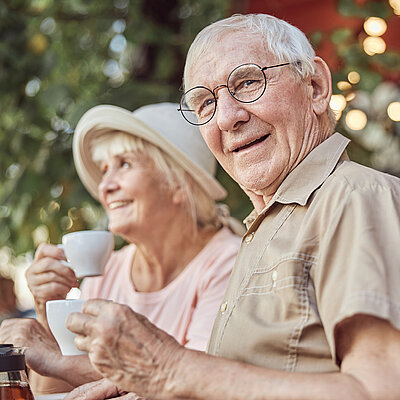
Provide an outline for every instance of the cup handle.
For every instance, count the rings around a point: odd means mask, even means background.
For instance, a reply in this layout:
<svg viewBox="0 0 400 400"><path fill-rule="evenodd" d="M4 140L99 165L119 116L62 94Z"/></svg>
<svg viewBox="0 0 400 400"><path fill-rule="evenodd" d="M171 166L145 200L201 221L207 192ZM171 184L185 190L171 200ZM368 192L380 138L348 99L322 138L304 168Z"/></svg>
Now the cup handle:
<svg viewBox="0 0 400 400"><path fill-rule="evenodd" d="M71 263L67 261L63 260L59 260L61 263L62 264L70 268L72 268ZM57 247L60 248L64 251L64 245L62 244L57 244Z"/></svg>

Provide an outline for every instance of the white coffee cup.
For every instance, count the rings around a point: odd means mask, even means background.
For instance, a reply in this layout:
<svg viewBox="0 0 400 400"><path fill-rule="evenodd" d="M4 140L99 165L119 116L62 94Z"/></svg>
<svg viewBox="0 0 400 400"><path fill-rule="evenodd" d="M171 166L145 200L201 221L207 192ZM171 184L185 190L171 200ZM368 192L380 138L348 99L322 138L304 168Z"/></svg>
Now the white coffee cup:
<svg viewBox="0 0 400 400"><path fill-rule="evenodd" d="M71 267L74 271L77 278L81 278L89 276L95 276L102 275L106 264L114 248L114 238L112 233L108 231L102 231L88 230L86 231L80 231L69 233L63 236L62 241L62 248L69 263L64 263Z"/></svg>
<svg viewBox="0 0 400 400"><path fill-rule="evenodd" d="M74 341L76 334L68 330L65 325L66 320L69 314L75 312L81 312L83 304L86 300L74 299L67 300L53 300L46 302L46 311L47 319L50 329L60 348L63 355L66 356L88 354L80 350L75 346Z"/></svg>

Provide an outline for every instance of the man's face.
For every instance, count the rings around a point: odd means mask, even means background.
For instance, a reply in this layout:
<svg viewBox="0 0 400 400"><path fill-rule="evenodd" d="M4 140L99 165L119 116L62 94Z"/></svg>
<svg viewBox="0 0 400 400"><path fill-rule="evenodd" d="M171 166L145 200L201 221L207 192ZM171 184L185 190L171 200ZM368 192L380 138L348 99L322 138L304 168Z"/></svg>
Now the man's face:
<svg viewBox="0 0 400 400"><path fill-rule="evenodd" d="M245 189L254 193L270 196L275 192L285 177L304 157L310 150L309 136L314 122L312 107L312 87L309 81L300 82L294 77L290 65L266 70L267 88L261 98L252 103L241 103L235 100L225 88L217 90L217 108L216 113L211 121L199 128L207 144L225 170ZM189 76L190 87L201 85L212 89L221 84L225 84L229 73L240 64L253 63L263 67L280 63L267 53L260 39L256 36L246 36L239 32L228 34L212 46L211 50L192 67Z"/></svg>

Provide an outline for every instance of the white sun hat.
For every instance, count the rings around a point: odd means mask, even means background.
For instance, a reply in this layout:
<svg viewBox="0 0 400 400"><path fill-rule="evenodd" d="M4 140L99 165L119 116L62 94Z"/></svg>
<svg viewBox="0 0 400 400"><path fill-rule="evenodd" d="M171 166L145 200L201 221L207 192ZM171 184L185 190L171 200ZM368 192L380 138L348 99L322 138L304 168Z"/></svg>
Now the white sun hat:
<svg viewBox="0 0 400 400"><path fill-rule="evenodd" d="M198 127L188 124L177 111L179 105L172 103L160 103L142 107L133 112L113 105L102 105L96 106L86 112L79 121L76 127L73 139L73 154L76 170L82 182L92 196L98 200L98 186L102 177L100 170L92 159L91 142L98 134L99 130L106 128L127 133L141 138L153 144L161 149L175 160L205 191L213 200L222 200L226 195L226 191L215 178L216 166L216 160L203 140Z"/></svg>

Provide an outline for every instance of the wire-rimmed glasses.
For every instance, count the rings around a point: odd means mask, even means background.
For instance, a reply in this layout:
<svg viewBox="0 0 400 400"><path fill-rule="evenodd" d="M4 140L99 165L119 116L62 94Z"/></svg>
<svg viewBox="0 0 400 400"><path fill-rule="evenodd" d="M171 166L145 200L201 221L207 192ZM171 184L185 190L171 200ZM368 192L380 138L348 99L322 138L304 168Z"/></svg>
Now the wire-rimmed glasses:
<svg viewBox="0 0 400 400"><path fill-rule="evenodd" d="M192 88L185 92L181 99L179 111L180 111L185 120L194 125L199 126L208 123L213 117L216 111L217 102L216 91L221 88L226 87L233 98L242 103L250 103L256 101L264 94L267 85L267 81L264 70L288 65L292 63L287 62L275 65L263 67L253 63L248 63L240 65L231 71L228 77L226 85L222 84L217 86L212 90L204 86L197 86Z"/></svg>

